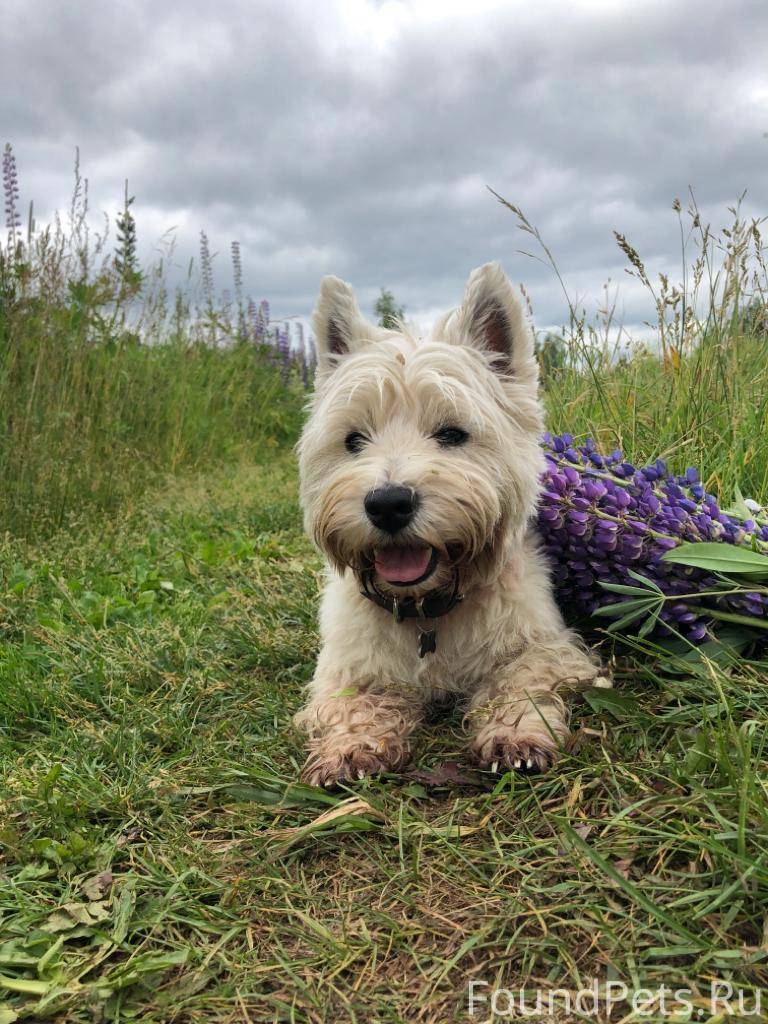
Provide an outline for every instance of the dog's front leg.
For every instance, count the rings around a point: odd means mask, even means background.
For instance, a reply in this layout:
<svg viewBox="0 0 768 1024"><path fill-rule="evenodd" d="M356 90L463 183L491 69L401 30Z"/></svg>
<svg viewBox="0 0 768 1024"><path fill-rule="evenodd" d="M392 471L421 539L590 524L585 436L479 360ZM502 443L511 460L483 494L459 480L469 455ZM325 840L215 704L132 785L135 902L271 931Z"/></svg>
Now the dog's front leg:
<svg viewBox="0 0 768 1024"><path fill-rule="evenodd" d="M470 749L477 762L484 768L535 772L546 771L558 758L569 736L567 708L561 691L585 686L598 680L600 670L588 655L570 641L551 640L533 645L497 669L496 673L473 694L466 720L471 733Z"/></svg>
<svg viewBox="0 0 768 1024"><path fill-rule="evenodd" d="M320 671L311 684L311 697L307 706L295 716L294 722L307 733L309 755L302 772L302 779L310 784L330 787L342 781L352 781L383 772L402 768L410 758L410 739L421 718L420 703L390 684L380 680L366 684L346 684L342 672L326 678Z"/></svg>

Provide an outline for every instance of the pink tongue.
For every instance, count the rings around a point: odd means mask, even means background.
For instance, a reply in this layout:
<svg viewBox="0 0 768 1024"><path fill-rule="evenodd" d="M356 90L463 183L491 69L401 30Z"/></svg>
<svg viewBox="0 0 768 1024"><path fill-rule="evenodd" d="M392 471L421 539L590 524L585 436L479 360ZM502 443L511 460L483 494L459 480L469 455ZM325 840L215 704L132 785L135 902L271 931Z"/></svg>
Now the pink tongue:
<svg viewBox="0 0 768 1024"><path fill-rule="evenodd" d="M388 582L410 582L424 575L430 562L431 552L429 548L419 547L390 547L379 550L375 556L375 569L382 579Z"/></svg>

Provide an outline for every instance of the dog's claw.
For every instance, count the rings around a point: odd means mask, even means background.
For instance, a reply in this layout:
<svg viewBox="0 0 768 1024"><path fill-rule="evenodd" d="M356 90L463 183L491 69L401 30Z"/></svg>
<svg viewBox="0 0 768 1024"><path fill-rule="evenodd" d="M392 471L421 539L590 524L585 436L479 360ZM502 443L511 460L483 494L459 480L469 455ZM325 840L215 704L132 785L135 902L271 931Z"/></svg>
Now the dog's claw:
<svg viewBox="0 0 768 1024"><path fill-rule="evenodd" d="M302 772L302 781L331 790L376 776L383 772L396 770L406 763L409 752L404 748L392 756L390 751L379 753L363 748L354 747L345 751L327 750L316 750L312 752L306 763Z"/></svg>
<svg viewBox="0 0 768 1024"><path fill-rule="evenodd" d="M512 770L524 775L531 775L545 772L557 761L557 751L546 748L541 744L534 745L531 741L521 741L502 750L497 747L491 755L494 760L480 760L481 767L492 773L504 772Z"/></svg>

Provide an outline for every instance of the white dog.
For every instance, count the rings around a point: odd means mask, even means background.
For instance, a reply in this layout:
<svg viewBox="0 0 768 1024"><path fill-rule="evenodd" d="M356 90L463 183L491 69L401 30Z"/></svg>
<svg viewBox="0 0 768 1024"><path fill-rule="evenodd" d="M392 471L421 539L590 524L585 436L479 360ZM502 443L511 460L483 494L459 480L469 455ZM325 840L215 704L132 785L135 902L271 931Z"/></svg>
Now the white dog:
<svg viewBox="0 0 768 1024"><path fill-rule="evenodd" d="M543 461L538 441L544 425L532 336L512 287L498 264L488 264L470 274L461 308L443 316L426 339L415 338L405 326L396 331L380 329L363 319L349 284L331 276L324 279L314 321L319 360L316 392L299 447L301 492L306 528L329 562L320 618L323 644L305 708L295 718L309 736L310 755L302 776L311 783L329 785L404 766L426 703L442 693L466 696L470 753L482 767L540 771L552 765L569 734L562 690L595 681L599 668L563 622L553 598L547 568L531 530Z"/></svg>

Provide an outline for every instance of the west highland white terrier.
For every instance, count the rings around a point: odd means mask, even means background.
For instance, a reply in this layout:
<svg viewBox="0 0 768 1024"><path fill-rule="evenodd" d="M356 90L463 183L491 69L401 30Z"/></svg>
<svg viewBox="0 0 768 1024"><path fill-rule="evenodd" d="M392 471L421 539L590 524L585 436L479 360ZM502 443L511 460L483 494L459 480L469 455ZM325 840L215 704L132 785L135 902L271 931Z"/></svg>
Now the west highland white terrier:
<svg viewBox="0 0 768 1024"><path fill-rule="evenodd" d="M320 614L322 645L307 705L294 719L309 735L309 756L302 774L307 782L326 786L404 767L410 757L414 736L427 704L446 693L465 697L469 751L481 768L542 772L555 762L569 735L563 691L595 682L600 667L562 621L532 526L544 459L538 441L544 427L533 338L513 289L498 263L489 263L470 274L461 307L443 316L425 339L417 338L405 324L395 330L381 329L362 317L350 285L334 277L325 277L313 321L319 357L316 390L299 447L301 498L308 533L327 558L328 567Z"/></svg>

